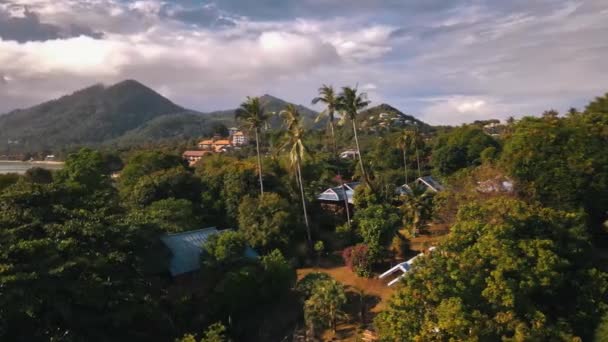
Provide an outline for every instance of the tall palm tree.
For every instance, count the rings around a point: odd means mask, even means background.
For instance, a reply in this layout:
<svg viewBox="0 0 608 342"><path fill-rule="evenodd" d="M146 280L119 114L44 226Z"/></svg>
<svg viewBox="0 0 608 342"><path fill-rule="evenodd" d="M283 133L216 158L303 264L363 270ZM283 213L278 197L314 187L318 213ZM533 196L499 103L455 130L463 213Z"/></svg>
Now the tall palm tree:
<svg viewBox="0 0 608 342"><path fill-rule="evenodd" d="M424 141L417 128L412 131L410 131L411 137L411 143L415 149L416 158L417 164L418 178L422 177L421 173L420 160L420 156L419 151L422 147L424 143Z"/></svg>
<svg viewBox="0 0 608 342"><path fill-rule="evenodd" d="M318 89L319 96L314 98L312 101L312 104L316 104L320 102L326 105L326 109L319 113L319 115L316 120L320 120L322 117L327 116L331 134L334 157L337 158L337 146L335 132L335 113L338 106L338 98L332 85L324 85Z"/></svg>
<svg viewBox="0 0 608 342"><path fill-rule="evenodd" d="M341 92L338 97L338 107L341 111L343 116L347 118L351 121L353 129L356 146L359 159L360 168L364 179L368 186L372 186L365 169L360 147L357 129L357 115L360 110L368 106L370 102L367 99L367 93L358 93L357 88L343 87Z"/></svg>
<svg viewBox="0 0 608 342"><path fill-rule="evenodd" d="M402 151L403 157L404 173L405 183L403 184L408 184L409 182L408 178L407 159L407 154L409 147L412 145L413 137L410 130L404 130L400 135L398 141L398 146Z"/></svg>
<svg viewBox="0 0 608 342"><path fill-rule="evenodd" d="M312 104L316 104L320 102L326 104L326 109L319 113L319 115L316 120L318 120L325 116L327 116L331 134L334 159L337 164L338 158L337 143L335 133L335 114L339 107L339 98L335 92L333 86L324 85L318 89L319 96L312 99ZM350 228L350 210L348 200L346 196L344 196L345 210L347 217L347 224ZM346 190L341 176L339 174L341 188L346 194Z"/></svg>
<svg viewBox="0 0 608 342"><path fill-rule="evenodd" d="M265 126L271 115L266 114L261 104L259 97L247 97L246 101L242 103L236 112L235 119L243 125L245 129L255 132L256 147L257 155L258 171L261 195L264 193L262 170L262 164L260 150L260 129Z"/></svg>
<svg viewBox="0 0 608 342"><path fill-rule="evenodd" d="M285 146L289 148L289 154L292 167L295 169L297 183L299 185L303 211L307 233L308 242L312 247L312 240L307 211L306 200L304 192L304 186L302 177L301 166L306 149L303 143L303 138L304 130L301 125L300 120L300 115L295 105L290 104L279 113L283 119L287 130L286 133L288 140Z"/></svg>

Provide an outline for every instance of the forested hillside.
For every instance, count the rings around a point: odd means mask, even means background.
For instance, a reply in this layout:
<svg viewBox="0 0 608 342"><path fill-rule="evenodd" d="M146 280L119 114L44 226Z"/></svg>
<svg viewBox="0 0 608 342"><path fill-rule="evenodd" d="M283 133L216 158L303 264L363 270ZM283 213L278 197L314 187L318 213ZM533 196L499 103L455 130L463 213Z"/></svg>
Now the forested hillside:
<svg viewBox="0 0 608 342"><path fill-rule="evenodd" d="M369 101L359 90L347 86L337 93L328 85L319 92L327 113L340 112L342 117L326 115L326 126L310 130L298 106L286 104L275 117L261 98L247 97L236 112L237 124L248 130L252 139L241 149L206 155L189 165L180 153L197 143L187 140L160 148L81 150L68 156L64 169L54 172L35 168L22 175L0 175L0 340L5 341L330 341L605 341L608 317L608 94L563 115L553 111L500 123L500 131L487 131L488 121L424 131L421 124L385 127L381 132L360 127ZM148 122L148 134L174 134L161 116ZM356 149L354 158L339 158L337 151ZM185 113L182 117L196 132L196 121ZM279 117L282 124L266 129L268 122ZM343 127L332 130L340 119ZM166 243L169 237L181 243Z"/></svg>

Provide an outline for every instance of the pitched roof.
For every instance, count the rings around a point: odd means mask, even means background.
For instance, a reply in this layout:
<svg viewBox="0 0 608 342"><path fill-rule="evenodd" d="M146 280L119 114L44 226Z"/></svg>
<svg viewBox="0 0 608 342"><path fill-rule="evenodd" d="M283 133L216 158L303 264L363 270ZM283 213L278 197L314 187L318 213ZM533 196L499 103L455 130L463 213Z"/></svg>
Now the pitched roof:
<svg viewBox="0 0 608 342"><path fill-rule="evenodd" d="M161 237L161 241L165 244L172 254L170 262L169 270L172 276L174 276L190 272L200 269L200 260L204 245L208 240L210 236L227 231L227 230L218 231L215 227L211 227L203 229L172 234L168 234ZM248 258L258 258L257 253L249 247L245 251L244 256Z"/></svg>
<svg viewBox="0 0 608 342"><path fill-rule="evenodd" d="M182 156L187 157L201 157L207 154L209 154L209 151L204 151L192 150L188 150L190 151L185 151L182 155Z"/></svg>
<svg viewBox="0 0 608 342"><path fill-rule="evenodd" d="M209 145L213 144L213 140L203 140L199 142L199 145Z"/></svg>
<svg viewBox="0 0 608 342"><path fill-rule="evenodd" d="M230 145L230 140L216 140L214 143L214 145Z"/></svg>
<svg viewBox="0 0 608 342"><path fill-rule="evenodd" d="M328 201L343 202L346 195L348 203L353 203L354 192L356 187L360 185L360 182L352 182L350 183L345 183L344 188L341 186L330 188L325 191L317 196L317 200Z"/></svg>
<svg viewBox="0 0 608 342"><path fill-rule="evenodd" d="M418 182L424 184L428 188L433 191L435 192L439 192L443 190L444 189L443 185L442 185L431 176L424 176L426 177L421 177L416 180Z"/></svg>

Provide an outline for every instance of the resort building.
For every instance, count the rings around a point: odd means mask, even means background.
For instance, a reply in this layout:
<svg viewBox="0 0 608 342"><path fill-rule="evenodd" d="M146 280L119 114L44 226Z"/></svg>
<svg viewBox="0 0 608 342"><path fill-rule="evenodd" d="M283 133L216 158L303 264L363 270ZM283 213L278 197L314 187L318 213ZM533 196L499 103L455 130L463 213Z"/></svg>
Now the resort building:
<svg viewBox="0 0 608 342"><path fill-rule="evenodd" d="M191 150L189 151L185 151L182 155L183 159L187 160L188 161L190 165L192 165L199 161L202 157L213 152L209 151L205 151Z"/></svg>
<svg viewBox="0 0 608 342"><path fill-rule="evenodd" d="M241 131L235 131L231 136L232 145L235 146L242 146L248 144L248 139L245 134Z"/></svg>

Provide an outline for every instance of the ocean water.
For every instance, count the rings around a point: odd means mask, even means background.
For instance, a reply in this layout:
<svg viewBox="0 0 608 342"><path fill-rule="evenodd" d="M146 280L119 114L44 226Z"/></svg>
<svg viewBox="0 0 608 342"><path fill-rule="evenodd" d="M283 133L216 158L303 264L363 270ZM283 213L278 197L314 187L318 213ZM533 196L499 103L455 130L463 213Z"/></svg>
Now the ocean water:
<svg viewBox="0 0 608 342"><path fill-rule="evenodd" d="M33 167L39 167L51 170L57 170L63 167L63 163L55 163L33 162L4 161L0 161L0 174L14 173L23 174L29 169Z"/></svg>

